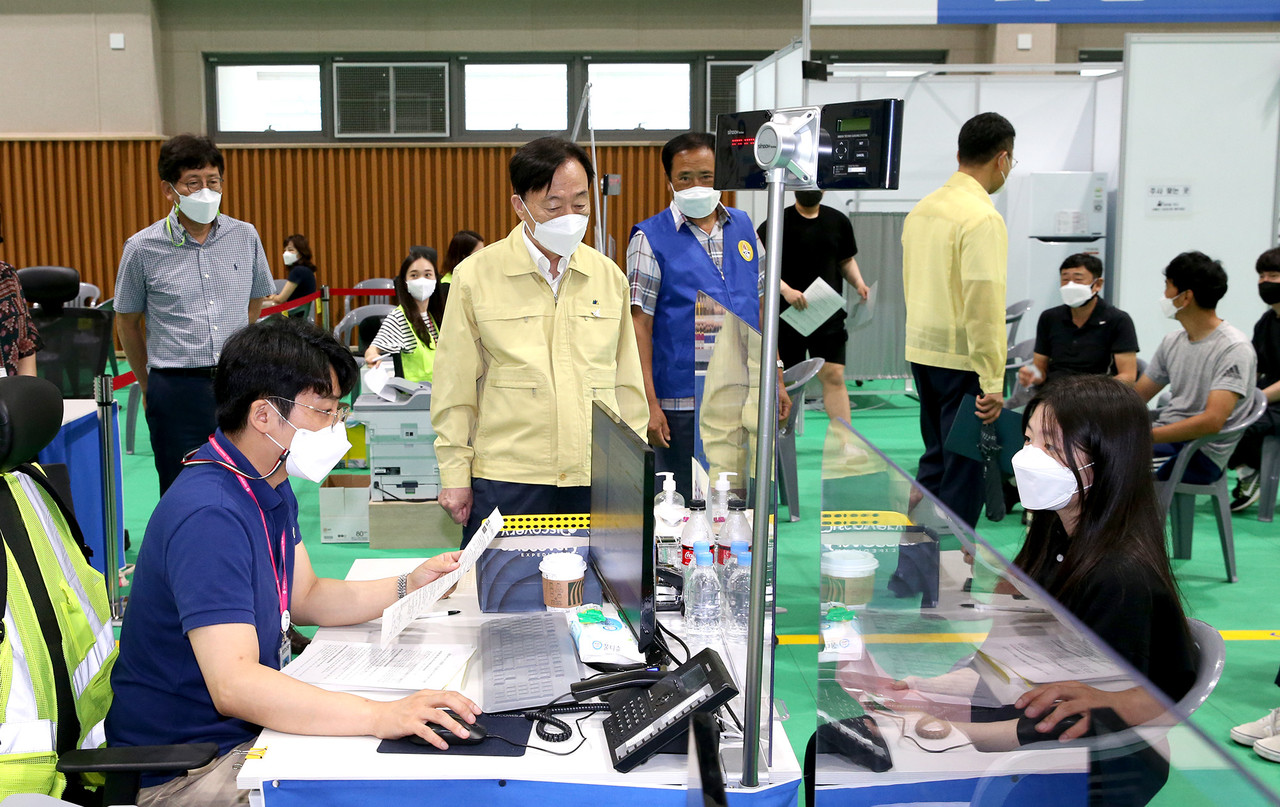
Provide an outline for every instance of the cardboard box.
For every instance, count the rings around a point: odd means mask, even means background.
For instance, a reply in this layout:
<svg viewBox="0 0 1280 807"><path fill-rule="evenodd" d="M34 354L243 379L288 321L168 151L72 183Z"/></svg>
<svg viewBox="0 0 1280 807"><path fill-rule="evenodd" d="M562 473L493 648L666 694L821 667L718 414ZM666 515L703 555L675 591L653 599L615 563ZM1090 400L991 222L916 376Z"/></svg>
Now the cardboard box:
<svg viewBox="0 0 1280 807"><path fill-rule="evenodd" d="M330 474L324 481L319 490L321 533L321 543L364 543L369 541L370 529L369 509L370 505L370 477L366 474Z"/></svg>
<svg viewBox="0 0 1280 807"><path fill-rule="evenodd" d="M412 548L455 549L460 545L463 527L455 522L436 500L418 502L395 502L391 501L373 502L368 505L370 545L371 549L399 549Z"/></svg>

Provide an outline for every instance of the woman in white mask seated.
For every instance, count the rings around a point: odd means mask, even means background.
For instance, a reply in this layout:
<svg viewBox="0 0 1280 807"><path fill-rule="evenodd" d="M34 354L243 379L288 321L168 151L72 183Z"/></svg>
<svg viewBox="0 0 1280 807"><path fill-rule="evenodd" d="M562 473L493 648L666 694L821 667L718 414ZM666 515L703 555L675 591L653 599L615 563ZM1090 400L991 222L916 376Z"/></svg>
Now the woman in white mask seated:
<svg viewBox="0 0 1280 807"><path fill-rule="evenodd" d="M437 340L444 309L443 296L436 294L437 275L435 263L428 258L425 250L416 248L403 260L395 281L395 299L398 306L384 320L375 338L365 353L366 364L377 367L385 355L400 353L402 377L411 382L432 382Z"/></svg>

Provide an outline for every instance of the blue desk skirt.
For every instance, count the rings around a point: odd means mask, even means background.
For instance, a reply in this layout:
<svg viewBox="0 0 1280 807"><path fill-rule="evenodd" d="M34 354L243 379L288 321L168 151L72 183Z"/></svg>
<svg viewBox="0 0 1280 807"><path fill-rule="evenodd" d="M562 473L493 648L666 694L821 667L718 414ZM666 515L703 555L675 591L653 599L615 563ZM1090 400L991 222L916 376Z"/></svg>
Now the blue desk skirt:
<svg viewBox="0 0 1280 807"><path fill-rule="evenodd" d="M40 464L66 464L69 471L74 510L87 544L93 553L90 564L105 575L105 514L99 420L96 410L65 424L54 439L37 457ZM112 403L112 437L116 446L114 466L117 532L119 563L124 564L124 530L121 457L118 422L119 403Z"/></svg>

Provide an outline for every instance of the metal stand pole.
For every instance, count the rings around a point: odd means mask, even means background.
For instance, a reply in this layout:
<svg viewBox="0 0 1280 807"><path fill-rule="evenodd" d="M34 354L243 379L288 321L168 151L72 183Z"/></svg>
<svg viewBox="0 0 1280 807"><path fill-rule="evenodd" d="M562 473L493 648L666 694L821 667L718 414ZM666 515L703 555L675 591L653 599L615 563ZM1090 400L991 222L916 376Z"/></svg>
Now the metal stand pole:
<svg viewBox="0 0 1280 807"><path fill-rule="evenodd" d="M769 638L764 635L765 606L768 566L769 515L771 510L778 397L776 363L779 308L780 268L785 187L784 183L785 169L776 168L767 170L768 194L767 240L768 244L763 316L761 324L760 391L755 472L755 492L751 579L751 594L748 625L742 768L741 785L750 788L758 787L764 652Z"/></svg>
<svg viewBox="0 0 1280 807"><path fill-rule="evenodd" d="M118 555L119 537L117 531L118 514L115 470L118 458L113 424L114 396L111 376L101 375L94 378L94 391L99 420L101 469L103 482L105 572L111 620L119 620L122 616L119 576L120 570Z"/></svg>
<svg viewBox="0 0 1280 807"><path fill-rule="evenodd" d="M320 301L321 323L324 331L332 331L330 288L326 285L322 285Z"/></svg>

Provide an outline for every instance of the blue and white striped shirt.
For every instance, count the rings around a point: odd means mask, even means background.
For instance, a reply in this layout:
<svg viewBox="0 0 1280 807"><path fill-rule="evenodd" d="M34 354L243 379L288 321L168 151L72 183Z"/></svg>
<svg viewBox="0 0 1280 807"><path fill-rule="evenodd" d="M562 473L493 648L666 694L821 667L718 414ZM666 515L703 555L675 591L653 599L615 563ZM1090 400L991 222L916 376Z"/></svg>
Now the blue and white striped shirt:
<svg viewBox="0 0 1280 807"><path fill-rule="evenodd" d="M119 313L143 313L146 318L146 333L149 368L207 367L217 365L225 341L236 331L248 324L248 301L274 293L271 271L256 229L248 223L220 214L203 245L190 238L174 213L128 238L125 244L115 285L114 308Z"/></svg>

